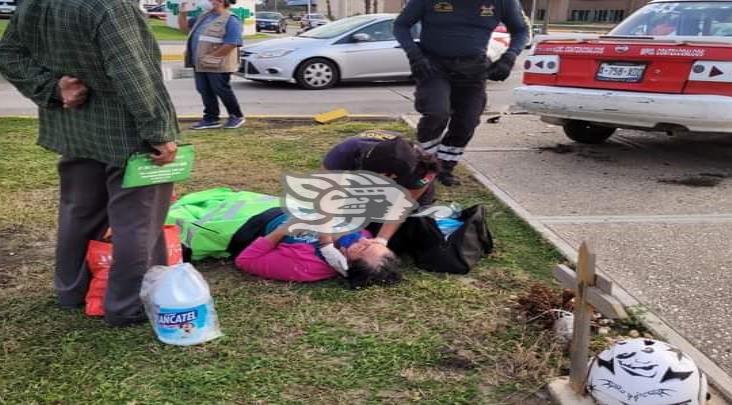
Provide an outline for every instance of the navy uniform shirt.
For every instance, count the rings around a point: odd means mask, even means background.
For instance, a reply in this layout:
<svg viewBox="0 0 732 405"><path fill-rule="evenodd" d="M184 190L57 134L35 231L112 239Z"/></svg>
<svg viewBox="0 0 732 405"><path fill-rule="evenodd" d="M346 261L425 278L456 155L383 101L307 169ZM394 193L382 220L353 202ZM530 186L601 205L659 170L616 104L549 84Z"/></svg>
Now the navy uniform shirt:
<svg viewBox="0 0 732 405"><path fill-rule="evenodd" d="M528 27L523 13L517 0L410 0L394 23L394 34L399 43L407 52L417 47L410 32L411 28L418 22L422 24L419 47L426 53L440 57L476 57L486 54L488 42L493 31L500 22L504 23L511 35L511 42L508 51L518 55L526 45L529 39Z"/></svg>

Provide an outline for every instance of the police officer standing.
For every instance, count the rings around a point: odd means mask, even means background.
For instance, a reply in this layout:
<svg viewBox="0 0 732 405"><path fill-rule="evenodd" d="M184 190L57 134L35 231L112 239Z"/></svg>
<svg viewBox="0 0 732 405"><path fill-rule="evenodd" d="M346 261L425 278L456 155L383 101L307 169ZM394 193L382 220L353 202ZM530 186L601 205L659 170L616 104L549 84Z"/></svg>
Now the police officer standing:
<svg viewBox="0 0 732 405"><path fill-rule="evenodd" d="M441 183L447 186L460 185L453 171L474 133L486 104L486 91L485 80L502 81L507 79L518 55L528 42L529 36L526 20L517 0L410 0L395 22L394 31L396 38L407 54L413 75L417 83L415 97L415 109L423 115L418 126L418 139L424 150L438 156L442 167L438 178ZM494 29L502 21L511 35L510 48L496 61L491 63L486 54L489 40ZM422 23L419 45L414 40L410 30L418 23Z"/></svg>

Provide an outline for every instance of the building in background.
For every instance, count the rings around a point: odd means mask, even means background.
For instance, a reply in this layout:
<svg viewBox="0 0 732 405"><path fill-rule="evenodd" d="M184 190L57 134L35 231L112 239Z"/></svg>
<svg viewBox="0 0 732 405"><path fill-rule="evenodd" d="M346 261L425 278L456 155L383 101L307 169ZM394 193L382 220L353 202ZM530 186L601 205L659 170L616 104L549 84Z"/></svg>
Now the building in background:
<svg viewBox="0 0 732 405"><path fill-rule="evenodd" d="M362 14L373 13L399 13L405 4L405 0L330 0L332 17L336 19ZM326 0L317 0L321 2L319 12L323 13L327 13L327 7Z"/></svg>
<svg viewBox="0 0 732 405"><path fill-rule="evenodd" d="M547 13L547 2L548 4L549 23L577 22L582 23L616 23L621 21L631 13L646 4L650 0L536 0L536 21L543 21ZM334 20L355 15L371 13L399 13L408 0L311 0L311 11L328 15L328 5L330 5L330 12ZM287 0L288 6L300 6L305 10L308 0ZM520 0L527 16L531 14L532 0Z"/></svg>
<svg viewBox="0 0 732 405"><path fill-rule="evenodd" d="M237 3L230 8L231 12L241 18L243 22L243 27L242 34L243 36L256 34L255 20L254 15L256 11L256 5L255 0L237 0ZM178 17L180 4L180 0L166 0L167 13L166 22L168 26L178 29ZM195 11L188 13L192 18L202 13L203 9L199 2L199 6Z"/></svg>
<svg viewBox="0 0 732 405"><path fill-rule="evenodd" d="M543 21L547 13L547 2L548 4L549 23L575 22L592 23L616 23L621 21L631 13L646 4L649 0L536 0L536 21ZM530 15L533 0L520 0L527 15Z"/></svg>

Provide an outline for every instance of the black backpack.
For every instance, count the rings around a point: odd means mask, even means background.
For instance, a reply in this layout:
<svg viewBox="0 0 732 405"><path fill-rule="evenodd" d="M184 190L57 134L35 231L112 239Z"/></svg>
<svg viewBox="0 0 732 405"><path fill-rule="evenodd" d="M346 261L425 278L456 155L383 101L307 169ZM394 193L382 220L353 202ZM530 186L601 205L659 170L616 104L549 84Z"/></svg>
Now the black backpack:
<svg viewBox="0 0 732 405"><path fill-rule="evenodd" d="M459 274L466 274L483 256L488 254L492 251L493 245L492 237L486 225L487 209L482 205L474 205L462 211L459 218L464 224L446 239L438 227L436 221L430 217L409 217L390 241L389 246L395 253L410 255L418 268L426 271Z"/></svg>

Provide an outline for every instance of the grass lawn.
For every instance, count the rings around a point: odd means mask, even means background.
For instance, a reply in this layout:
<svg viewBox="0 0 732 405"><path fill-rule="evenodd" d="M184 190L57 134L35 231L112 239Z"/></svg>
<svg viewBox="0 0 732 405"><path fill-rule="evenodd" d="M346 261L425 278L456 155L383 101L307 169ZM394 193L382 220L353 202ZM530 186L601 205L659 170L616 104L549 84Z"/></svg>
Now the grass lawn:
<svg viewBox="0 0 732 405"><path fill-rule="evenodd" d="M186 35L175 29L166 26L165 22L160 20L150 19L149 22L150 27L158 41L185 41L187 37ZM261 39L270 37L268 34L258 33L257 34L245 36L245 40ZM9 22L9 19L0 19L0 37L2 36Z"/></svg>
<svg viewBox="0 0 732 405"><path fill-rule="evenodd" d="M120 329L107 328L101 320L86 318L81 312L56 309L52 287L54 233L57 202L56 156L34 145L38 124L33 120L0 118L0 145L4 158L0 160L0 324L0 402L6 403L164 403L405 403L421 401L432 403L538 404L533 394L561 369L564 360L548 334L518 320L512 304L532 283L549 281L551 268L561 257L473 180L448 192L441 188L441 199L458 201L466 205L479 202L490 207L490 226L496 241L496 251L468 276L459 277L421 272L406 266L406 280L396 287L349 291L340 280L304 285L265 281L241 274L227 261L196 264L211 286L225 337L208 344L187 348L167 346L157 342L149 325ZM240 130L188 134L188 140L196 146L199 160L192 180L177 187L178 194L222 185L278 195L282 171L305 171L317 168L323 152L339 139L373 127L409 131L403 124L340 122L325 126L273 124L254 120Z"/></svg>

